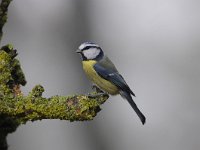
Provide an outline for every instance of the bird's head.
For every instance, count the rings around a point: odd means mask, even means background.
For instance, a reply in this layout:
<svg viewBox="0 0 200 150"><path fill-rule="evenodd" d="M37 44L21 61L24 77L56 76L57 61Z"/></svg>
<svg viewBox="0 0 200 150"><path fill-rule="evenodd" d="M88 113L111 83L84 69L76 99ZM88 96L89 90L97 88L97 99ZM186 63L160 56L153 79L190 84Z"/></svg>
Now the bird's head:
<svg viewBox="0 0 200 150"><path fill-rule="evenodd" d="M90 60L95 60L97 61L101 59L102 57L103 59L104 54L102 50L99 45L96 44L91 42L85 42L81 44L76 52L80 54L81 54L82 58L83 61Z"/></svg>

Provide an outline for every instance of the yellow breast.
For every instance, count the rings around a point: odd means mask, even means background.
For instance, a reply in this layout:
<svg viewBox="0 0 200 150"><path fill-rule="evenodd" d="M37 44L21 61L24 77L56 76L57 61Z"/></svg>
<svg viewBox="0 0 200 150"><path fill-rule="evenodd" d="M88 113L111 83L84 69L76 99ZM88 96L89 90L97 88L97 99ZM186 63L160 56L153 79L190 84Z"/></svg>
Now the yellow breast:
<svg viewBox="0 0 200 150"><path fill-rule="evenodd" d="M118 89L115 85L99 76L96 72L93 67L96 63L96 61L92 60L88 60L86 61L82 61L83 67L83 69L90 80L100 88L106 92L107 92L112 95L115 95L119 93L119 91Z"/></svg>

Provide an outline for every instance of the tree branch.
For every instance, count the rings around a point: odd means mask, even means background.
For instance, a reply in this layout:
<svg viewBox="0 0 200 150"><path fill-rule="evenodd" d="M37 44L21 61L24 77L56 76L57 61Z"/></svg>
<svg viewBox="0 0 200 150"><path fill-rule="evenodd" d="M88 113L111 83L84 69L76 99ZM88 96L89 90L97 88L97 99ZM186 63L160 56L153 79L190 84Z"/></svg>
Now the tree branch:
<svg viewBox="0 0 200 150"><path fill-rule="evenodd" d="M28 121L34 121L44 119L56 119L73 121L77 121L92 120L97 114L100 110L100 105L104 103L109 97L108 95L101 96L94 98L89 97L84 95L62 96L54 96L47 98L42 97L42 93L44 92L44 88L40 85L36 85L30 93L26 96L24 96L19 87L26 84L26 80L23 72L21 68L20 63L15 57L17 56L17 50L13 49L12 45L5 45L0 50L0 150L7 150L8 146L7 143L6 138L8 134L14 132L20 124L24 124ZM3 27L7 20L7 12L9 4L13 0L2 0L0 6L0 42L3 35Z"/></svg>
<svg viewBox="0 0 200 150"><path fill-rule="evenodd" d="M2 0L0 6L0 41L1 41L3 34L3 27L4 25L7 21L7 15L8 7L10 3L12 0Z"/></svg>
<svg viewBox="0 0 200 150"><path fill-rule="evenodd" d="M12 45L6 45L1 48L0 53L0 96L0 115L4 115L8 116L13 119L14 119L19 123L24 123L27 121L31 121L45 119L60 119L73 121L86 120L91 120L97 113L100 109L100 105L105 102L108 96L101 96L94 99L84 95L64 96L54 96L50 98L46 98L42 97L42 93L44 92L44 88L40 85L35 86L28 96L23 96L23 95L20 89L20 84L25 86L26 82L25 77L20 66L19 61L15 58L17 55L17 51L13 49Z"/></svg>
<svg viewBox="0 0 200 150"><path fill-rule="evenodd" d="M100 105L104 103L108 99L109 95L100 96L93 98L83 95L61 96L54 96L47 98L42 97L42 93L44 92L44 88L40 85L36 85L28 95L24 96L20 89L20 85L26 85L26 80L24 74L20 66L19 61L15 58L17 55L17 50L13 49L12 45L5 45L0 50L0 135L2 135L0 141L0 149L5 149L6 150L7 146L5 138L8 133L14 132L19 125L27 122L28 121L33 121L45 119L56 119L73 121L77 121L92 120L97 114L100 110ZM1 146L5 146L3 148Z"/></svg>
<svg viewBox="0 0 200 150"><path fill-rule="evenodd" d="M1 48L0 53L0 111L0 115L7 116L15 120L19 123L24 123L28 121L32 121L44 119L60 119L65 120L76 121L91 120L97 113L100 109L100 105L104 103L108 99L108 95L96 97L97 98L92 98L84 95L64 96L55 96L48 98L41 97L43 92L44 92L44 88L40 85L35 86L31 92L26 96L23 95L20 89L20 84L25 86L26 82L25 77L20 66L19 61L15 58L17 55L17 51L10 45L6 45Z"/></svg>
<svg viewBox="0 0 200 150"><path fill-rule="evenodd" d="M19 123L25 123L28 121L32 121L44 119L57 119L64 120L77 121L92 120L100 110L100 105L104 103L108 96L101 96L94 99L89 98L89 97L84 95L64 96L54 96L50 98L46 98L42 97L42 93L44 90L42 86L38 85L33 88L32 92L30 92L28 96L25 96L19 95L14 98L6 99L8 98L0 99L0 114L6 115L15 120Z"/></svg>

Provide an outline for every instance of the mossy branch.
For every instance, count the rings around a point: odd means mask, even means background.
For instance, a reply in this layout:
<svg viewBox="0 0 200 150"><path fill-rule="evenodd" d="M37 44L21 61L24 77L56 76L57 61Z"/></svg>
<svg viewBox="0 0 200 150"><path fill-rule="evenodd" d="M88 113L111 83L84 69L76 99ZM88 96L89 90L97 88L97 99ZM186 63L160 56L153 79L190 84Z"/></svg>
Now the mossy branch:
<svg viewBox="0 0 200 150"><path fill-rule="evenodd" d="M6 140L7 134L14 132L20 124L24 124L28 121L33 121L45 119L56 119L74 121L92 120L97 114L100 110L100 105L104 103L108 99L108 95L101 96L94 98L89 97L84 95L62 96L54 96L47 98L42 97L42 93L44 92L44 88L40 85L36 85L30 93L26 96L24 96L20 89L21 84L23 86L27 83L23 72L21 68L19 60L15 58L17 55L17 50L13 49L12 45L5 45L0 50L0 150L7 150L8 146ZM12 0L2 0L0 6L0 43L3 35L3 27L7 20L7 12L9 4Z"/></svg>
<svg viewBox="0 0 200 150"><path fill-rule="evenodd" d="M26 83L25 77L20 66L19 61L15 58L17 55L17 51L13 49L12 45L6 45L1 48L0 53L0 111L0 115L8 116L10 118L16 120L19 124L24 123L27 121L32 121L44 119L58 119L74 121L91 120L99 112L100 108L99 106L104 103L108 96L100 96L95 99L84 95L62 96L55 96L48 98L41 97L43 92L44 92L44 88L40 85L35 86L31 92L26 96L23 95L20 89L20 85L25 85Z"/></svg>
<svg viewBox="0 0 200 150"><path fill-rule="evenodd" d="M33 121L45 119L56 119L73 121L77 121L92 120L97 114L100 110L100 105L104 103L108 99L108 95L100 96L95 98L91 98L91 96L82 95L62 96L53 96L49 98L45 98L41 95L44 91L44 88L40 85L36 85L28 95L24 96L19 87L26 84L25 76L20 66L20 62L15 58L17 55L17 50L13 49L12 45L5 45L0 50L0 135L2 136L0 140L0 149L7 149L7 146L5 138L8 133L15 131L18 126L27 122L28 121ZM3 148L1 146L5 145Z"/></svg>
<svg viewBox="0 0 200 150"><path fill-rule="evenodd" d="M93 99L89 98L89 97L84 95L64 96L55 96L48 98L46 98L42 97L42 93L44 90L42 86L38 85L33 88L32 92L30 92L28 96L19 95L13 98L8 98L0 99L0 114L5 116L9 116L11 118L15 120L20 124L25 123L28 121L32 121L44 119L57 119L64 120L77 121L92 120L100 110L100 105L105 102L105 100L109 97L107 96L101 96L97 98Z"/></svg>

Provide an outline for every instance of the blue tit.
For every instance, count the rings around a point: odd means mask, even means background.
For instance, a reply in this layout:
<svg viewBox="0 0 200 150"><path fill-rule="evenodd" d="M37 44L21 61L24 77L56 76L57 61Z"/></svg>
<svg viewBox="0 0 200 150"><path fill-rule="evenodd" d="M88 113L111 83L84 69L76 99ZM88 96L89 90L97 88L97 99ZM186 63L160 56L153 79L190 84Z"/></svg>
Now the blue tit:
<svg viewBox="0 0 200 150"><path fill-rule="evenodd" d="M90 42L86 42L81 44L76 52L80 54L81 54L82 60L83 69L90 80L98 87L105 92L111 95L115 95L119 94L128 101L140 119L143 125L145 122L145 117L139 109L133 100L131 96L135 96L135 95L129 87L122 76L118 71L115 66L111 61L104 53L100 46L94 43Z"/></svg>

